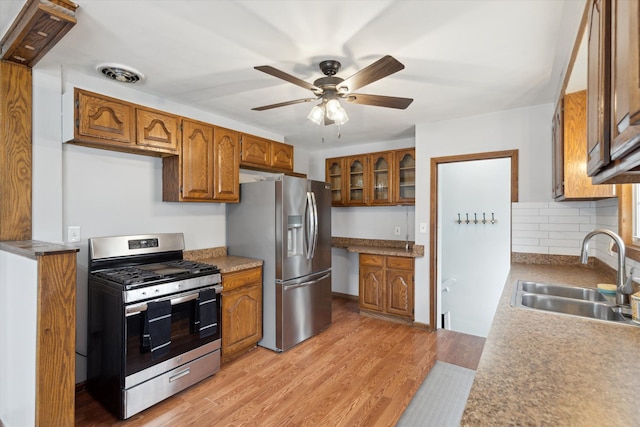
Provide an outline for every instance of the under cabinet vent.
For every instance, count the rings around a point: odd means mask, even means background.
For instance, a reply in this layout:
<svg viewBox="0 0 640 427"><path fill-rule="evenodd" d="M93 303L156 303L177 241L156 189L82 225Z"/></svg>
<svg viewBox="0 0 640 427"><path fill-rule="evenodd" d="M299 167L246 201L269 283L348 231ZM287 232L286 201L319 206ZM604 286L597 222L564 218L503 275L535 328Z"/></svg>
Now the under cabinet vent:
<svg viewBox="0 0 640 427"><path fill-rule="evenodd" d="M135 83L144 79L144 75L138 71L126 66L117 64L100 64L96 69L108 78L119 82L128 83Z"/></svg>

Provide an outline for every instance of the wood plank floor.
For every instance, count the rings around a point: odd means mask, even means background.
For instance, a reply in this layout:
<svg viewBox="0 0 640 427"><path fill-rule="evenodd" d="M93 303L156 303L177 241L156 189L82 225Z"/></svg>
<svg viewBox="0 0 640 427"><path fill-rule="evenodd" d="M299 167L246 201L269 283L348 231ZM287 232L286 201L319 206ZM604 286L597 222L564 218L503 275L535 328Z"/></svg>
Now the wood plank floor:
<svg viewBox="0 0 640 427"><path fill-rule="evenodd" d="M217 374L125 421L118 421L84 390L76 395L76 426L126 425L131 426L394 426L436 360L476 369L484 343L483 338L443 330L433 333L386 321L359 315L356 301L333 298L333 324L324 332L281 354L259 347L239 358L224 365Z"/></svg>

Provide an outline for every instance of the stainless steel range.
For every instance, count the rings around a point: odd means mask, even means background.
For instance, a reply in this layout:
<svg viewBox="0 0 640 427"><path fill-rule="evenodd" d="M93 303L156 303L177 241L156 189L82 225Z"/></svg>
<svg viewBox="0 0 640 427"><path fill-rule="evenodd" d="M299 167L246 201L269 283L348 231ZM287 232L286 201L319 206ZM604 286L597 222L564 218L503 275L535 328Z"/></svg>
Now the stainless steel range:
<svg viewBox="0 0 640 427"><path fill-rule="evenodd" d="M87 387L91 394L118 417L125 419L219 371L221 335L220 317L221 276L216 266L183 260L184 240L182 233L104 237L89 239L89 317Z"/></svg>

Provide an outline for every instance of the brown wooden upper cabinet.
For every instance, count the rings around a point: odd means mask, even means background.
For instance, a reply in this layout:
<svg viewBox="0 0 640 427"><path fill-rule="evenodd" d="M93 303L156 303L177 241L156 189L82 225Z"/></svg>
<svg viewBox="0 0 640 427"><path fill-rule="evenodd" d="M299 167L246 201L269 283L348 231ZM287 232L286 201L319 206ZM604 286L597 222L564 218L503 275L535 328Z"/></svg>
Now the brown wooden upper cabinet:
<svg viewBox="0 0 640 427"><path fill-rule="evenodd" d="M332 192L332 206L372 206L415 205L415 148L394 150L343 157L325 159L326 172L325 179L330 185Z"/></svg>
<svg viewBox="0 0 640 427"><path fill-rule="evenodd" d="M286 144L247 134L241 134L241 153L240 166L245 168L277 172L293 172L294 163L293 146Z"/></svg>
<svg viewBox="0 0 640 427"><path fill-rule="evenodd" d="M370 178L368 170L369 162L369 156L365 154L366 155L350 156L346 158L346 171L348 179L348 190L346 196L346 204L352 206L365 205L369 204Z"/></svg>
<svg viewBox="0 0 640 427"><path fill-rule="evenodd" d="M393 184L394 175L393 170L393 151L370 154L371 175L370 192L369 196L370 204L375 205L388 205L392 202Z"/></svg>
<svg viewBox="0 0 640 427"><path fill-rule="evenodd" d="M415 148L409 148L411 149L397 150L394 153L395 164L394 169L395 175L393 181L395 186L393 192L393 204L411 205L415 205Z"/></svg>
<svg viewBox="0 0 640 427"><path fill-rule="evenodd" d="M588 103L588 171L593 183L613 183L640 182L640 74L639 5L637 1L615 0L589 0L587 4L588 9Z"/></svg>
<svg viewBox="0 0 640 427"><path fill-rule="evenodd" d="M332 206L344 206L346 198L345 184L346 182L344 178L345 160L345 157L335 158L326 159L326 182L330 183Z"/></svg>
<svg viewBox="0 0 640 427"><path fill-rule="evenodd" d="M586 112L587 92L583 90L581 91L567 94L558 102L553 119L553 185L552 190L553 196L557 201L568 200L591 200L615 196L613 185L593 185L590 178L586 172L586 158L584 148L586 144L587 124Z"/></svg>
<svg viewBox="0 0 640 427"><path fill-rule="evenodd" d="M188 119L183 119L182 124L183 129L182 134L181 152L179 156L165 157L163 161L163 201L230 202L239 202L239 161L240 155L239 132Z"/></svg>
<svg viewBox="0 0 640 427"><path fill-rule="evenodd" d="M64 139L72 143L98 148L155 156L175 155L179 153L180 129L178 116L141 106L117 99L75 88L74 93L74 113L73 132L65 132Z"/></svg>
<svg viewBox="0 0 640 427"><path fill-rule="evenodd" d="M177 154L179 149L180 131L180 120L178 116L147 108L141 107L136 107L136 144L144 147L150 150L155 150L166 153Z"/></svg>

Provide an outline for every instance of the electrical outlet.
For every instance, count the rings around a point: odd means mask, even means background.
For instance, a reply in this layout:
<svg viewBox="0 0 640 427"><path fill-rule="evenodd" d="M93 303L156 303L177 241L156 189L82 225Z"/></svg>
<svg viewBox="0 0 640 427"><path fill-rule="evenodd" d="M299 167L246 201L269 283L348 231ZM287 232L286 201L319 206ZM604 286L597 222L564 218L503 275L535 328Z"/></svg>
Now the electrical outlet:
<svg viewBox="0 0 640 427"><path fill-rule="evenodd" d="M427 233L427 223L420 223L419 226L419 232L422 233Z"/></svg>
<svg viewBox="0 0 640 427"><path fill-rule="evenodd" d="M80 227L78 226L69 226L67 230L67 242L80 242L81 238L80 237Z"/></svg>
<svg viewBox="0 0 640 427"><path fill-rule="evenodd" d="M401 233L401 227L399 226L395 226L395 230L394 232L396 236L399 236Z"/></svg>

